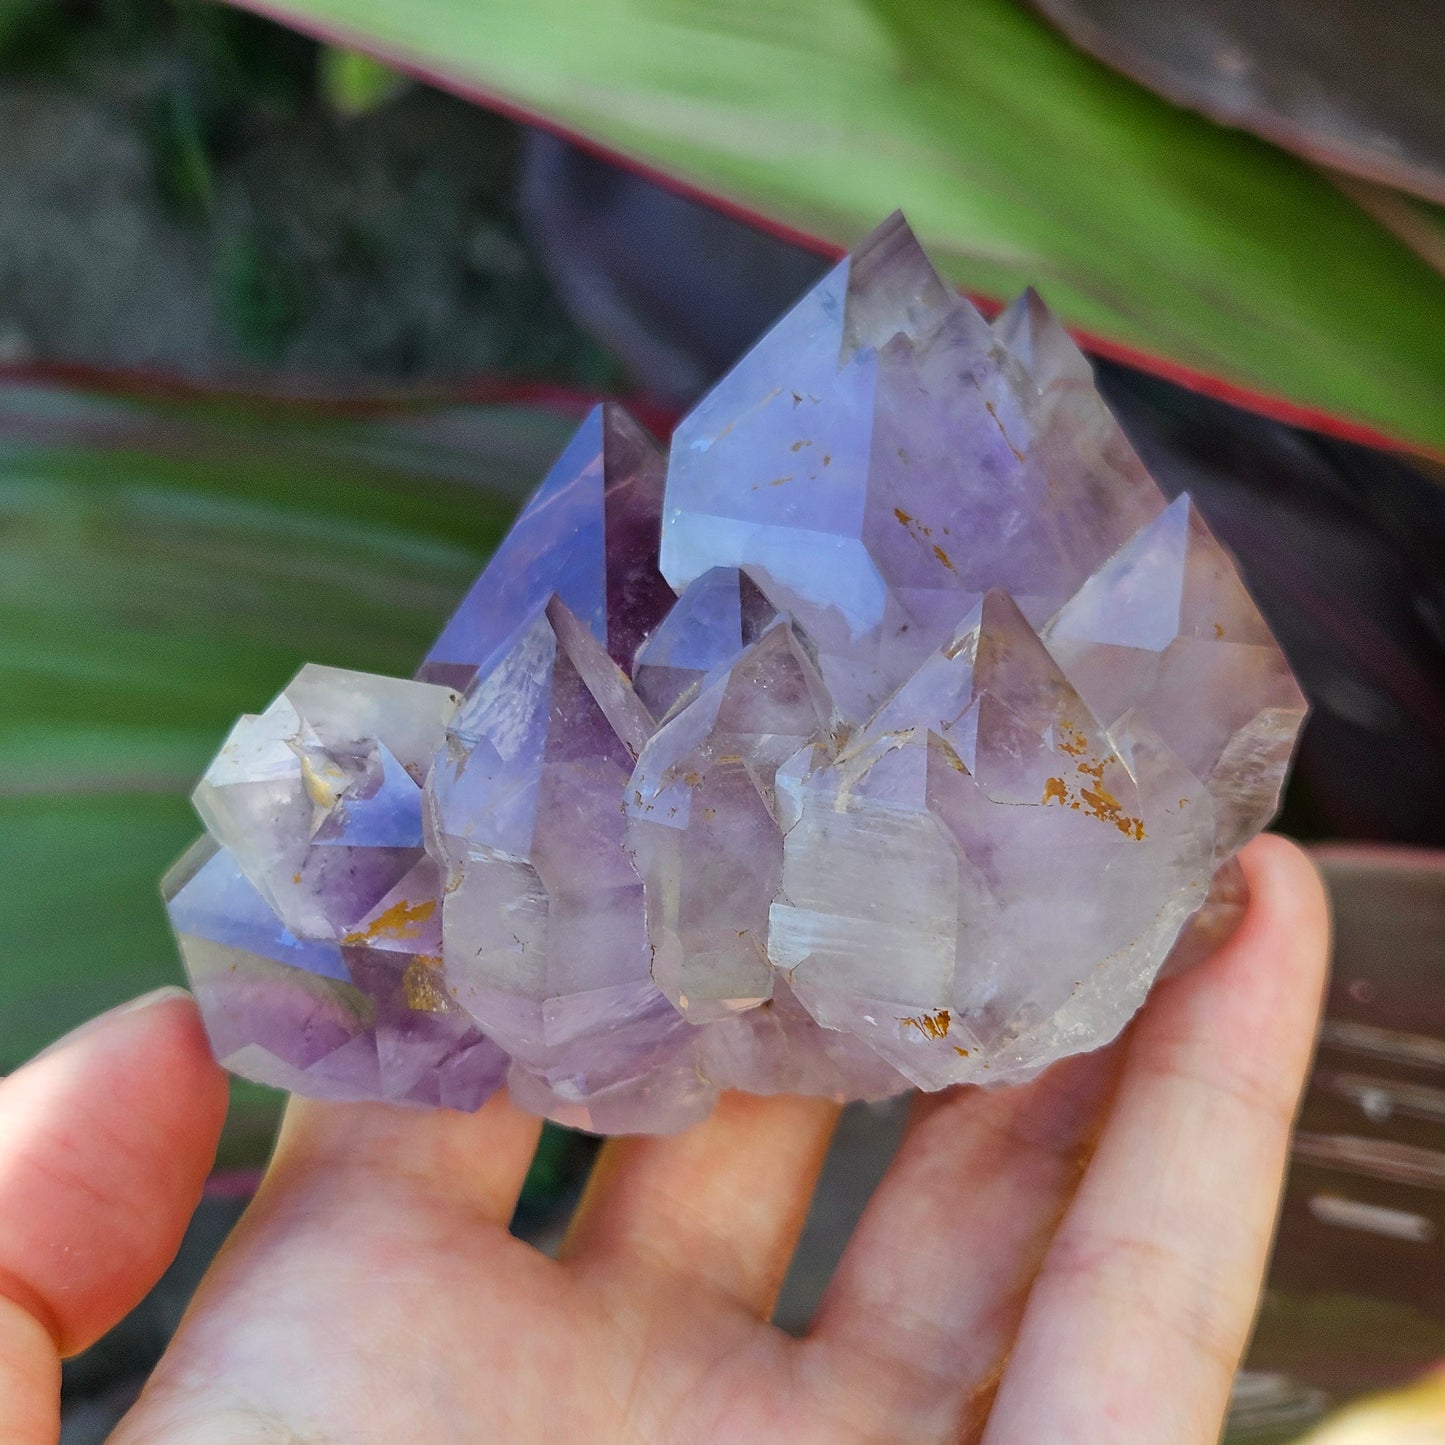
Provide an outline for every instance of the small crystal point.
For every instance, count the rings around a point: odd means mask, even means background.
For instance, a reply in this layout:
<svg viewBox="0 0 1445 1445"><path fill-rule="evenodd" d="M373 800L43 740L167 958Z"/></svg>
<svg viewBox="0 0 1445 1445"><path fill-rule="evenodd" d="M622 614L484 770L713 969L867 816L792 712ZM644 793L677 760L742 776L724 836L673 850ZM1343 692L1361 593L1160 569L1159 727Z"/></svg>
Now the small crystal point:
<svg viewBox="0 0 1445 1445"><path fill-rule="evenodd" d="M927 340L950 317L960 313L972 318L978 316L937 273L900 210L893 213L857 245L844 263L848 273L840 355L845 360L864 346L877 350L901 333L916 343ZM977 318L976 332L982 336L986 328L981 318Z"/></svg>
<svg viewBox="0 0 1445 1445"><path fill-rule="evenodd" d="M198 787L193 799L212 836L223 845L284 925L299 936L336 941L419 861L423 847L420 778L425 778L459 698L445 687L308 665L263 714L241 719Z"/></svg>
<svg viewBox="0 0 1445 1445"><path fill-rule="evenodd" d="M1034 288L1029 287L995 319L991 326L998 339L1022 364L1033 384L1041 393L1064 383L1093 390L1093 372L1087 359Z"/></svg>
<svg viewBox="0 0 1445 1445"><path fill-rule="evenodd" d="M1284 658L1227 555L1185 494L1144 527L1096 572L1044 628L1046 643L1100 716L1111 720L1136 705L1189 769L1209 785L1218 812L1220 857L1226 857L1266 824L1277 808L1280 785L1307 705Z"/></svg>
<svg viewBox="0 0 1445 1445"><path fill-rule="evenodd" d="M632 678L638 694L656 718L662 718L683 698L693 693L707 675L731 663L756 640L779 613L745 571L730 567L717 567L699 577L638 651Z"/></svg>
<svg viewBox="0 0 1445 1445"><path fill-rule="evenodd" d="M723 1088L877 1099L906 1088L1017 1081L1118 1035L1163 967L1183 967L1222 938L1244 907L1235 853L1272 815L1305 709L1297 684L1233 565L1186 497L1168 504L1098 395L1088 361L1032 290L989 325L941 280L901 216L893 215L802 298L677 427L666 466L650 438L615 407L595 410L521 515L412 683L307 668L264 714L240 722L195 795L214 841L186 858L166 885L171 914L217 1054L238 1073L323 1097L475 1107L503 1077L521 1106L594 1132L667 1132L703 1118Z"/></svg>

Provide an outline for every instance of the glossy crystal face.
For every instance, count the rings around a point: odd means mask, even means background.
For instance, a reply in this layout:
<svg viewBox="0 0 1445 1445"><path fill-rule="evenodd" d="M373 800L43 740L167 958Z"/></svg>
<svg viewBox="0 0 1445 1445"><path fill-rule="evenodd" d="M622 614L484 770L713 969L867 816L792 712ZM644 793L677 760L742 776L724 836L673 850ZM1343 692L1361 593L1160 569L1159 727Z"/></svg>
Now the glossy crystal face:
<svg viewBox="0 0 1445 1445"><path fill-rule="evenodd" d="M213 841L167 881L172 918L219 1056L236 1071L304 1093L472 1108L504 1080L524 1107L600 1132L670 1132L704 1116L722 1087L852 1098L1031 1077L1055 1059L1107 1043L1135 1011L1222 867L1273 815L1306 702L1234 567L1186 496L1167 502L1099 397L1087 362L1033 292L990 324L941 282L901 217L892 217L803 298L676 428L668 457L617 407L598 407L540 487L411 682L308 667L260 717L242 719L195 795Z"/></svg>

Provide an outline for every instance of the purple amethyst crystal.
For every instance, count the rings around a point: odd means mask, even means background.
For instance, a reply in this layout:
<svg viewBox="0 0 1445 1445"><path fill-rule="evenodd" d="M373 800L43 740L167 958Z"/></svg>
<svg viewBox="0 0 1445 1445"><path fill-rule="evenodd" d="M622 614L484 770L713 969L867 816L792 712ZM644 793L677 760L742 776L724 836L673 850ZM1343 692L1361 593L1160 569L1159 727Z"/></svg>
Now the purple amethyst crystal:
<svg viewBox="0 0 1445 1445"><path fill-rule="evenodd" d="M264 714L239 721L194 796L210 834L173 869L164 886L173 925L218 1058L239 1074L296 1092L340 1100L376 1099L476 1109L506 1074L507 1057L451 997L442 973L439 869L423 848L422 787L459 698L444 687L308 665Z"/></svg>
<svg viewBox="0 0 1445 1445"><path fill-rule="evenodd" d="M677 599L659 572L657 563L666 467L655 442L618 405L607 404L594 408L526 507L423 661L418 678L463 689L500 660L532 618L555 593L583 621L620 667L630 668L638 646Z"/></svg>
<svg viewBox="0 0 1445 1445"><path fill-rule="evenodd" d="M940 280L901 217L892 217L802 299L676 429L669 460L614 406L589 416L410 683L308 667L263 716L242 720L196 793L213 841L187 857L166 883L172 918L218 1054L235 1071L305 1093L473 1108L505 1078L524 1107L601 1132L670 1131L702 1117L722 1088L853 1098L1031 1077L1054 1060L1110 1041L1137 1008L1192 919L1171 968L1239 915L1237 851L1273 814L1306 703L1234 567L1186 498L1167 503L1098 396L1087 362L1032 291L990 325Z"/></svg>

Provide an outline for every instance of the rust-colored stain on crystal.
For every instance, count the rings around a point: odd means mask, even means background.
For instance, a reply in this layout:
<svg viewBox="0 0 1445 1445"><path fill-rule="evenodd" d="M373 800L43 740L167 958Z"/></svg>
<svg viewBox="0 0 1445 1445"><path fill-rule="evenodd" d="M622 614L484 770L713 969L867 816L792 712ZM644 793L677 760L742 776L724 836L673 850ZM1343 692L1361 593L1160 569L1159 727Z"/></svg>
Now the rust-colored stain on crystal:
<svg viewBox="0 0 1445 1445"><path fill-rule="evenodd" d="M1216 640L1222 640L1225 634L1225 630L1222 625L1216 622L1213 626Z"/></svg>
<svg viewBox="0 0 1445 1445"><path fill-rule="evenodd" d="M998 416L995 404L990 400L985 400L985 407L1004 439L1007 446L1017 461L1022 462L1026 460L1027 454L1017 448L1009 437L1006 430Z"/></svg>
<svg viewBox="0 0 1445 1445"><path fill-rule="evenodd" d="M949 570L956 572L954 564L948 553L939 544L931 544L927 541L933 536L933 528L923 523L902 508L894 507L895 519L910 532L913 537L923 545L930 545L934 558Z"/></svg>
<svg viewBox="0 0 1445 1445"><path fill-rule="evenodd" d="M1088 784L1079 787L1077 797L1063 777L1051 777L1045 780L1041 804L1053 801L1112 825L1136 841L1143 841L1146 836L1142 820L1125 813L1122 805L1103 783L1104 763L1095 761L1076 763L1077 771L1088 779Z"/></svg>
<svg viewBox="0 0 1445 1445"><path fill-rule="evenodd" d="M403 973L402 986L407 1007L414 1011L434 1013L445 1012L450 1008L450 1002L438 981L442 964L440 956L424 955L413 959Z"/></svg>
<svg viewBox="0 0 1445 1445"><path fill-rule="evenodd" d="M293 884L299 885L302 880L302 875L300 871L298 871L293 874Z"/></svg>
<svg viewBox="0 0 1445 1445"><path fill-rule="evenodd" d="M1111 823L1127 836L1133 837L1137 841L1142 841L1145 835L1141 819L1124 814L1121 803L1099 781L1094 788L1080 788L1080 797L1088 813L1102 821Z"/></svg>
<svg viewBox="0 0 1445 1445"><path fill-rule="evenodd" d="M433 898L414 904L401 900L383 912L363 930L351 932L343 937L342 943L348 945L367 944L382 936L400 940L415 938L419 932L419 925L429 919L435 911L436 902Z"/></svg>
<svg viewBox="0 0 1445 1445"><path fill-rule="evenodd" d="M959 1056L963 1058L969 1057L969 1050L960 1046L954 1046L954 1052Z"/></svg>
<svg viewBox="0 0 1445 1445"><path fill-rule="evenodd" d="M1117 822L1122 814L1122 807L1118 800L1100 783L1096 788L1081 788L1080 793L1081 798L1091 813L1103 821Z"/></svg>
<svg viewBox="0 0 1445 1445"><path fill-rule="evenodd" d="M941 1009L936 1012L902 1018L900 1022L906 1026L916 1028L926 1039L935 1040L947 1035L951 1026L951 1015L949 1009Z"/></svg>
<svg viewBox="0 0 1445 1445"><path fill-rule="evenodd" d="M1082 755L1088 749L1088 741L1085 735L1070 723L1064 722L1060 728L1060 739L1058 745L1060 750L1076 758Z"/></svg>

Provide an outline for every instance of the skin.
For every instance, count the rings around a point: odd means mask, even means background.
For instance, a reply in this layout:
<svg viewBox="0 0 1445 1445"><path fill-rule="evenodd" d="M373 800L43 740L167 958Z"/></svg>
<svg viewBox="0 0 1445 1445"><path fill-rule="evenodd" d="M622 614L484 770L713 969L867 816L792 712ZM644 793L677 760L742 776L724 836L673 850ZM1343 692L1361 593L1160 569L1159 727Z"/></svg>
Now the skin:
<svg viewBox="0 0 1445 1445"><path fill-rule="evenodd" d="M1275 1219L1291 1122L1309 1063L1328 950L1326 900L1313 868L1292 844L1265 836L1242 854L1254 898L1240 930L1210 961L1160 986L1123 1040L1012 1090L955 1090L920 1099L900 1150L857 1229L807 1336L792 1339L767 1322L837 1116L823 1100L729 1096L705 1123L676 1138L621 1138L606 1144L559 1260L547 1258L505 1232L539 1127L501 1096L472 1116L293 1101L266 1181L201 1287L173 1345L114 1439L115 1445L368 1445L372 1442L789 1442L939 1442L1208 1445L1218 1438L1231 1376L1248 1337ZM0 1442L51 1445L58 1437L59 1359L93 1341L141 1297L174 1253L214 1154L226 1093L189 998L174 992L96 1021L0 1082Z"/></svg>

